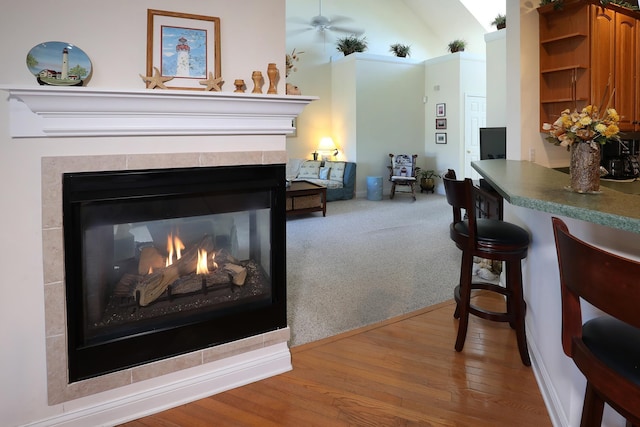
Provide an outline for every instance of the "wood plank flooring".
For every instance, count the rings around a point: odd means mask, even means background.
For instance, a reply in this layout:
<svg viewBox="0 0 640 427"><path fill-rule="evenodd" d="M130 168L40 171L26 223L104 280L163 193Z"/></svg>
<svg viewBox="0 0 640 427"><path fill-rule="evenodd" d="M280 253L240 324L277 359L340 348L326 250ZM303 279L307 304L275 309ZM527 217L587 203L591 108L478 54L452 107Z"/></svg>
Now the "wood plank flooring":
<svg viewBox="0 0 640 427"><path fill-rule="evenodd" d="M516 426L544 427L552 425L531 369L522 365L517 348L515 334L507 324L491 322L472 316L463 353L457 353L454 349L457 321L453 319L454 303L450 301L403 316L323 340L292 348L293 371L124 424L123 427L228 426L469 426L477 427ZM483 292L475 297L475 303L491 309L502 309L502 299Z"/></svg>

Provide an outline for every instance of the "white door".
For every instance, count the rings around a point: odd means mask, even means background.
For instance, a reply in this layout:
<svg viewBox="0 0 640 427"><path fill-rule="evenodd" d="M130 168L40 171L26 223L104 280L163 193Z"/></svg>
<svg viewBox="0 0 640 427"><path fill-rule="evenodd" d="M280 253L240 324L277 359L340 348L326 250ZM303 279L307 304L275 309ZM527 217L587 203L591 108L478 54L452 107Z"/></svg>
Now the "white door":
<svg viewBox="0 0 640 427"><path fill-rule="evenodd" d="M472 161L480 160L479 133L479 129L486 126L486 97L469 95L465 95L465 125L464 177L468 177L477 180L481 177L471 166Z"/></svg>

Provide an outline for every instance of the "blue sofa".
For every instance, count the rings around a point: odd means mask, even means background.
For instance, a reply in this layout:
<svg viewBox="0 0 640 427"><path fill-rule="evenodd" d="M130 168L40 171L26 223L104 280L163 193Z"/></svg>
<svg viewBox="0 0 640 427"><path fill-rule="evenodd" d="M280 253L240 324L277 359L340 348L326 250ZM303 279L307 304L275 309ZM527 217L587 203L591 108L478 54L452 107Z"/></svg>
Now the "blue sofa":
<svg viewBox="0 0 640 427"><path fill-rule="evenodd" d="M344 200L353 199L355 192L356 170L356 163L351 162L331 161L316 161L300 159L290 159L287 164L286 175L288 181L303 180L322 185L327 187L327 201Z"/></svg>

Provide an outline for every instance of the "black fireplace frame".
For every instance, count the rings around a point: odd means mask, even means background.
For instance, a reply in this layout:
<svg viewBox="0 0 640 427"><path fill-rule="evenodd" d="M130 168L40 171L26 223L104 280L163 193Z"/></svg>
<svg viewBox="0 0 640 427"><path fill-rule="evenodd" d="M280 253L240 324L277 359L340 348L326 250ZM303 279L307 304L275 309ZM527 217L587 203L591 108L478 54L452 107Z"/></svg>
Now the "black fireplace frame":
<svg viewBox="0 0 640 427"><path fill-rule="evenodd" d="M92 172L63 173L63 231L64 239L69 383L74 382L207 348L286 327L286 223L285 200L285 168L283 164L270 165L251 165ZM150 330L96 344L87 342L82 335L82 323L85 318L82 290L82 266L79 260L82 253L81 228L77 226L83 206L115 198L135 200L163 197L176 197L194 193L230 195L232 201L237 194L268 194L268 199L254 209L263 208L265 202L270 209L271 263L271 297L269 301L254 301L211 313L194 315L188 322L173 326L169 324ZM127 213L117 212L119 222L140 220L138 211L135 218L126 218ZM182 214L170 212L162 215Z"/></svg>

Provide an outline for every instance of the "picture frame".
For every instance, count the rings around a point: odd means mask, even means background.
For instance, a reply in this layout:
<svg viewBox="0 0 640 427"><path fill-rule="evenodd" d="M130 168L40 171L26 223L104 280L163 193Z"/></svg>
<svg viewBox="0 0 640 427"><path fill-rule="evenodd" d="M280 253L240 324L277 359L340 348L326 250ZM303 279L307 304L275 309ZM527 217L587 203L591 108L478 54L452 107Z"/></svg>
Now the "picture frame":
<svg viewBox="0 0 640 427"><path fill-rule="evenodd" d="M147 61L146 68L147 76L155 75L154 67L158 69L163 77L173 77L173 79L165 82L165 86L170 89L194 89L202 90L203 86L198 82L208 79L210 74L215 78L221 77L220 32L220 18L214 17L151 9L147 10Z"/></svg>
<svg viewBox="0 0 640 427"><path fill-rule="evenodd" d="M438 118L440 119L436 119L436 129L447 129L447 119L445 118Z"/></svg>
<svg viewBox="0 0 640 427"><path fill-rule="evenodd" d="M435 133L435 140L436 144L447 144L447 134L445 133Z"/></svg>
<svg viewBox="0 0 640 427"><path fill-rule="evenodd" d="M446 104L444 103L439 103L437 104L436 105L436 117L445 117L446 115Z"/></svg>

